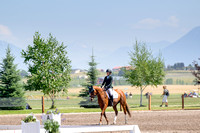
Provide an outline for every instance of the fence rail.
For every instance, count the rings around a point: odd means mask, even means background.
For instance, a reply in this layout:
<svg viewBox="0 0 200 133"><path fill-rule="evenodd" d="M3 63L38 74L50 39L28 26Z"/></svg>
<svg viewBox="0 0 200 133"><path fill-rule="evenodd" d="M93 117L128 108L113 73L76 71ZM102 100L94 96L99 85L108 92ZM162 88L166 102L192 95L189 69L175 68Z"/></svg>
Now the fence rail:
<svg viewBox="0 0 200 133"><path fill-rule="evenodd" d="M99 132L118 132L129 131L129 133L141 133L140 129L139 129L138 125L118 125L120 126L115 125L105 126L107 125L103 126L66 126L64 125L60 127L60 132L63 133L84 133L88 132L86 133ZM0 130L0 133L21 133L22 131L20 130L20 126L17 126L17 129L15 125L16 130ZM41 126L40 131L40 133L45 133L45 131L43 127L44 126Z"/></svg>

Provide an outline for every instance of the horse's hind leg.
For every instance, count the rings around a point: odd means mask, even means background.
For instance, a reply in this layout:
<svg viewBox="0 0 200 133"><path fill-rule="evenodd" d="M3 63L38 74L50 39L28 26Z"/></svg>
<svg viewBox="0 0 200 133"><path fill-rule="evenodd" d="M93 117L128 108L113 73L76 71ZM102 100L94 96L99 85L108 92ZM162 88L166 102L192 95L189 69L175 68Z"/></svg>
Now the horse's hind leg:
<svg viewBox="0 0 200 133"><path fill-rule="evenodd" d="M122 105L125 116L125 124L127 124L127 118L126 111L127 113L126 109L126 105L122 104L124 105Z"/></svg>
<svg viewBox="0 0 200 133"><path fill-rule="evenodd" d="M114 102L113 104L113 108L115 112L115 115L113 124L116 124L116 122L118 114L117 106L117 102Z"/></svg>

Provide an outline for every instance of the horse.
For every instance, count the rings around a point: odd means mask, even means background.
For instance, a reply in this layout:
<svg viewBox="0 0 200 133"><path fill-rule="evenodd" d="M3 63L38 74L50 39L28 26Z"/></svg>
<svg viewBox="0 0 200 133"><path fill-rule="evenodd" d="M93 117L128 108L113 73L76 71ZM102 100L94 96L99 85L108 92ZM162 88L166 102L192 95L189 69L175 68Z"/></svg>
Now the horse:
<svg viewBox="0 0 200 133"><path fill-rule="evenodd" d="M102 123L102 118L103 114L106 120L108 126L109 124L109 122L106 115L105 111L108 106L109 102L109 100L108 96L105 91L101 88L96 86L89 86L91 87L87 87L89 88L89 92L91 100L92 102L95 96L99 97L98 98L98 103L101 109L101 112L99 124L100 126ZM131 116L131 115L128 105L126 101L126 97L123 91L119 89L114 89L117 93L118 94L118 98L114 98L113 101L113 108L115 112L115 116L114 119L113 124L116 124L118 114L117 105L119 103L120 103L123 109L123 111L125 115L125 124L127 124L127 118L126 116L127 112L130 118Z"/></svg>

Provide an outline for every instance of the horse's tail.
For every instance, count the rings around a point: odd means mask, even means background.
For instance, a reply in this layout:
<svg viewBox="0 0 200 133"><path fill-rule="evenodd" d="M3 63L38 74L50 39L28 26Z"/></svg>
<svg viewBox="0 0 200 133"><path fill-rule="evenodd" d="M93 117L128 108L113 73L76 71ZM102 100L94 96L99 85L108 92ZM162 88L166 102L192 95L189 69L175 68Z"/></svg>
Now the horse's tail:
<svg viewBox="0 0 200 133"><path fill-rule="evenodd" d="M126 97L123 91L121 91L121 97L120 102L121 100L120 105L121 106L122 104L124 111L128 113L129 117L131 117L131 113L129 109L129 107L126 100ZM121 110L120 109L120 111L121 111Z"/></svg>
<svg viewBox="0 0 200 133"><path fill-rule="evenodd" d="M126 105L126 109L129 116L130 118L131 116L131 115L127 102Z"/></svg>

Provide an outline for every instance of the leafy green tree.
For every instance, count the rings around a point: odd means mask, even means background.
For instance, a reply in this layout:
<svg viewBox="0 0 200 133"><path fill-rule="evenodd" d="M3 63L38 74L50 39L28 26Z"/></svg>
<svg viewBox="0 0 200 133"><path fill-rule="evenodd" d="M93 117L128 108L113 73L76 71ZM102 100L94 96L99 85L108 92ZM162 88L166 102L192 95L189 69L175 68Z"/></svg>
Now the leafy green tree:
<svg viewBox="0 0 200 133"><path fill-rule="evenodd" d="M92 86L96 85L97 81L97 78L98 72L96 68L97 64L95 61L95 57L94 59L95 56L93 54L93 50L92 52L91 61L88 63L90 67L87 73L88 78L87 79L87 83L82 84L82 86L85 88L81 90L79 96L82 97L87 97L89 94L88 86Z"/></svg>
<svg viewBox="0 0 200 133"><path fill-rule="evenodd" d="M140 89L140 106L142 106L142 94L145 89L148 85L155 86L156 86L163 83L163 80L165 76L164 67L164 63L161 57L162 56L154 57L152 55L151 50L149 50L145 44L146 43L138 43L137 40L135 45L134 46L134 50L129 53L131 61L130 62L132 69L128 70L127 69L124 76L131 85L135 86Z"/></svg>
<svg viewBox="0 0 200 133"><path fill-rule="evenodd" d="M49 37L46 40L42 38L40 34L36 32L33 38L33 45L29 45L27 49L28 50L22 50L22 55L25 59L24 62L29 65L28 72L29 70L30 74L28 77L27 86L26 84L26 89L32 91L36 91L41 90L44 94L49 96L52 102L51 108L55 108L55 99L61 91L62 92L67 93L67 89L69 85L70 80L71 80L70 76L71 68L70 61L67 55L66 47L62 42L61 44L56 40L57 39L50 34L49 33Z"/></svg>
<svg viewBox="0 0 200 133"><path fill-rule="evenodd" d="M200 83L200 66L197 61L194 61L193 63L194 67L194 71L193 69L192 73L195 77L194 83L196 84L194 85L199 85ZM199 59L200 61L200 58Z"/></svg>
<svg viewBox="0 0 200 133"><path fill-rule="evenodd" d="M19 70L17 70L17 65L14 64L14 60L15 58L11 55L11 51L9 47L9 45L6 51L6 56L3 60L3 63L0 64L1 68L0 69L0 109L14 110L23 109L25 108L25 104L24 91L22 85L18 82L21 80L19 72Z"/></svg>

